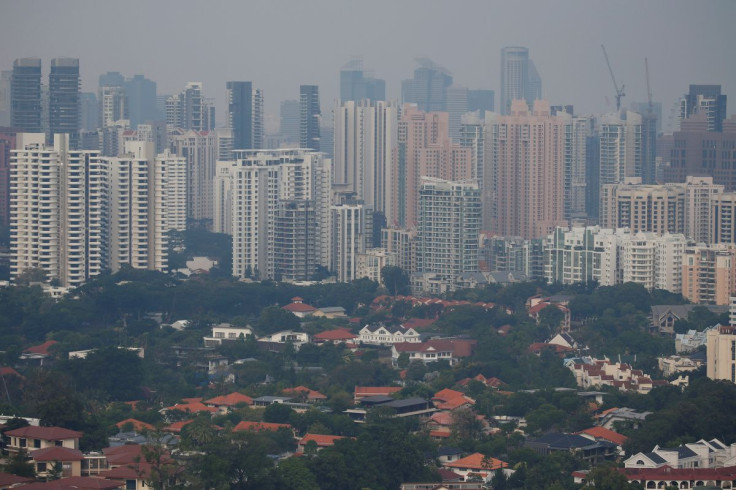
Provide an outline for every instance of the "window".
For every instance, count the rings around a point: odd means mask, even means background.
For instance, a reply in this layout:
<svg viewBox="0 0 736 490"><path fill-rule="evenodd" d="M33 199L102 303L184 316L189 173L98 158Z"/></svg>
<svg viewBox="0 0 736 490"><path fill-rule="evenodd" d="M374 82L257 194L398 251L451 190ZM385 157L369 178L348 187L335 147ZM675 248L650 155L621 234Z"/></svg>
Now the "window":
<svg viewBox="0 0 736 490"><path fill-rule="evenodd" d="M40 448L41 446L41 441L38 439L34 439L33 442L33 447L36 448Z"/></svg>
<svg viewBox="0 0 736 490"><path fill-rule="evenodd" d="M37 463L36 464L36 470L39 474L40 473L46 472L47 468L47 464L44 462L39 462Z"/></svg>
<svg viewBox="0 0 736 490"><path fill-rule="evenodd" d="M23 448L27 447L27 440L24 438L20 438L19 441L19 447Z"/></svg>
<svg viewBox="0 0 736 490"><path fill-rule="evenodd" d="M126 480L126 490L136 490L136 480Z"/></svg>

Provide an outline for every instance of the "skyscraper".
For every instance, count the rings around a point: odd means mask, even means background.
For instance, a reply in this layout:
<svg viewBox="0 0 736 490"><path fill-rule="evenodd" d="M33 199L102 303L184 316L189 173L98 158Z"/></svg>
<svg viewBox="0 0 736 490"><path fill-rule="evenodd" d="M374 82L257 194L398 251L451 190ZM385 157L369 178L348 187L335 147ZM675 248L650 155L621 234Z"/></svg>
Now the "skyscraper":
<svg viewBox="0 0 736 490"><path fill-rule="evenodd" d="M686 94L682 102L681 109L681 119L685 119L696 113L705 113L707 122L707 130L719 132L723 130L722 122L727 118L727 96L721 93L721 85L690 85L688 94Z"/></svg>
<svg viewBox="0 0 736 490"><path fill-rule="evenodd" d="M53 134L70 134L70 147L73 149L77 148L79 132L81 126L80 107L80 95L81 85L79 67L79 60L75 58L57 58L51 60L51 69L49 77L49 143Z"/></svg>
<svg viewBox="0 0 736 490"><path fill-rule="evenodd" d="M11 80L11 126L21 131L32 133L43 133L42 110L41 69L41 60L37 58L23 58L15 60Z"/></svg>
<svg viewBox="0 0 736 490"><path fill-rule="evenodd" d="M402 81L402 104L413 103L422 111L427 112L446 111L447 107L446 103L447 89L452 85L453 81L452 75L444 68L438 65L428 58L419 58L417 60L420 66L414 70L414 78Z"/></svg>
<svg viewBox="0 0 736 490"><path fill-rule="evenodd" d="M157 87L155 82L144 77L143 75L138 74L130 78L126 79L123 83L128 102L130 125L134 128L141 124L151 121L163 120L164 116L157 111Z"/></svg>
<svg viewBox="0 0 736 490"><path fill-rule="evenodd" d="M232 81L226 83L226 99L228 106L228 126L233 132L233 149L259 149L263 147L263 107L262 92L258 89L253 89L251 81Z"/></svg>
<svg viewBox="0 0 736 490"><path fill-rule="evenodd" d="M280 133L286 143L295 144L299 143L300 139L300 101L296 100L286 100L281 102L280 111Z"/></svg>
<svg viewBox="0 0 736 490"><path fill-rule="evenodd" d="M321 151L320 140L320 116L321 114L319 96L319 88L315 85L300 85L300 131L299 144L301 149L310 149L316 151Z"/></svg>
<svg viewBox="0 0 736 490"><path fill-rule="evenodd" d="M176 155L185 159L187 171L187 218L206 224L214 218L213 203L213 187L218 148L217 134L212 131L179 130L171 136L171 148Z"/></svg>
<svg viewBox="0 0 736 490"><path fill-rule="evenodd" d="M115 125L116 122L122 120L129 120L129 112L128 99L123 86L101 86L99 89L99 106L100 112L99 119L101 128L104 128Z"/></svg>
<svg viewBox="0 0 736 490"><path fill-rule="evenodd" d="M196 131L207 131L213 129L215 125L214 114L214 107L211 101L205 98L203 94L201 82L189 82L179 94L169 97L166 101L166 118L167 126L171 129L177 128L186 129L190 129Z"/></svg>
<svg viewBox="0 0 736 490"><path fill-rule="evenodd" d="M8 226L10 223L10 168L11 150L15 149L16 137L16 133L11 131L4 131L0 127L0 226Z"/></svg>
<svg viewBox="0 0 736 490"><path fill-rule="evenodd" d="M468 92L468 112L480 111L480 116L483 117L483 112L488 111L493 112L495 109L495 90L477 89L470 89Z"/></svg>
<svg viewBox="0 0 736 490"><path fill-rule="evenodd" d="M534 111L530 112L525 100L513 100L510 115L498 116L490 125L488 144L490 168L486 181L490 186L488 195L492 200L487 204L490 230L502 236L517 236L530 239L544 237L557 226L565 224L564 215L564 165L567 148L567 122L562 116L550 116L549 102L540 100L534 102Z"/></svg>
<svg viewBox="0 0 736 490"><path fill-rule="evenodd" d="M534 101L541 98L542 82L534 64L530 59L528 48L524 47L503 47L501 54L501 95L500 106L501 114L509 114L512 101L516 99L524 99L531 109Z"/></svg>
<svg viewBox="0 0 736 490"><path fill-rule="evenodd" d="M391 201L390 194L392 174L392 152L396 139L397 117L398 108L395 103L380 101L373 103L367 100L361 102L347 101L335 109L335 154L333 159L334 177L335 184L344 184L347 190L354 192L357 199L363 201L368 207L387 216L391 214Z"/></svg>
<svg viewBox="0 0 736 490"><path fill-rule="evenodd" d="M643 127L641 115L630 111L622 111L618 113L612 113L602 116L600 120L600 186L623 182L626 177L642 177L643 161Z"/></svg>
<svg viewBox="0 0 736 490"><path fill-rule="evenodd" d="M358 102L365 99L375 102L381 100L385 100L385 80L374 78L366 75L363 69L362 57L355 57L340 70L340 98L341 102L352 101Z"/></svg>

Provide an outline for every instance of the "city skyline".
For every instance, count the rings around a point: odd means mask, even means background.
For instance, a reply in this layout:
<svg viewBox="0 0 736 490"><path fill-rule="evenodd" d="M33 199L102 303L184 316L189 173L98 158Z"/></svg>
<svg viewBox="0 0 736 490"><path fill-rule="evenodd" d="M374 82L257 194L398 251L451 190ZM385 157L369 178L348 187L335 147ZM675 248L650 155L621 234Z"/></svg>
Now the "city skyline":
<svg viewBox="0 0 736 490"><path fill-rule="evenodd" d="M465 2L461 6L448 2L386 2L352 5L331 0L273 5L265 2L245 5L227 1L212 5L189 2L130 2L124 5L70 1L53 3L33 1L4 3L0 29L0 68L10 71L15 58L41 57L45 77L52 58L65 56L79 58L83 92L96 92L99 74L117 70L129 77L139 73L158 83L158 94L175 94L189 81L202 81L204 92L217 101L219 124L224 124L225 82L231 80L252 80L255 86L264 87L265 114L275 117L282 100L297 98L300 84L318 84L323 107L330 107L339 96L339 71L354 55L361 55L372 76L386 80L386 98L399 100L401 80L409 78L417 65L415 59L425 55L451 72L455 82L472 89L490 89L500 93L501 49L506 46L526 46L544 83L542 97L554 104L574 104L577 113L603 113L615 109L614 91L600 46L605 43L618 83L627 86L623 106L647 100L644 59L648 57L653 98L662 103L666 128L672 104L687 92L689 84L721 84L725 93L736 93L736 66L722 61L728 59L730 46L736 45L736 34L728 26L736 14L734 2L618 2L614 3L569 1L551 4L540 2ZM121 39L109 35L107 18L119 24L135 26L135 34ZM279 37L269 36L271 22L252 21L254 17L279 20ZM74 32L64 26L81 18L88 20L84 28ZM300 25L311 25L309 37L303 37ZM707 26L695 34L691 26ZM464 19L453 26L452 18ZM378 37L375 25L383 26Z"/></svg>

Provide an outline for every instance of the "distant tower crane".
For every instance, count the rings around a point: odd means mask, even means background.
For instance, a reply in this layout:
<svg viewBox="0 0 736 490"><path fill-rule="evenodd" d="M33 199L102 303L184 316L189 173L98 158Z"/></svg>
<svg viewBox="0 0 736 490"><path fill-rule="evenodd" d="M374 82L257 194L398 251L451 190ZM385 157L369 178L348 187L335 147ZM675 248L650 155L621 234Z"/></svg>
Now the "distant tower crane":
<svg viewBox="0 0 736 490"><path fill-rule="evenodd" d="M601 45L606 62L613 82L616 93L615 97L616 99L616 106L617 112L620 110L621 100L625 95L624 88L624 84L619 88L614 75L605 47L602 43Z"/></svg>

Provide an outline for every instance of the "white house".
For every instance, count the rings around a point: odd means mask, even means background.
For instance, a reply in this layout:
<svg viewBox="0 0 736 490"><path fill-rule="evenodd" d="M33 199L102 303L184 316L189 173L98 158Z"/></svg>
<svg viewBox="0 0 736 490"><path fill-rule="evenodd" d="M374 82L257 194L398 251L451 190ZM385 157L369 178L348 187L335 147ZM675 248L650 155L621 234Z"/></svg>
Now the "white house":
<svg viewBox="0 0 736 490"><path fill-rule="evenodd" d="M400 325L387 325L381 322L366 325L360 330L358 339L361 343L379 345L392 345L398 343L412 342L416 343L420 342L419 334L412 328L405 328Z"/></svg>
<svg viewBox="0 0 736 490"><path fill-rule="evenodd" d="M672 468L684 469L689 468L715 468L732 466L736 465L736 444L727 445L716 439L708 441L702 439L694 443L690 443L671 448L661 448L657 446L649 453L637 453L624 461L625 468L658 468L666 465Z"/></svg>
<svg viewBox="0 0 736 490"><path fill-rule="evenodd" d="M291 330L287 330L278 332L258 338L258 342L268 342L285 344L288 343L292 343L295 349L297 350L303 345L310 342L310 338L308 334L304 332L299 332Z"/></svg>
<svg viewBox="0 0 736 490"><path fill-rule="evenodd" d="M245 339L254 334L250 326L241 327L237 327L227 323L223 323L212 326L212 335L209 337L203 337L205 347L212 347L221 345L223 340L229 340L233 341L241 338Z"/></svg>

